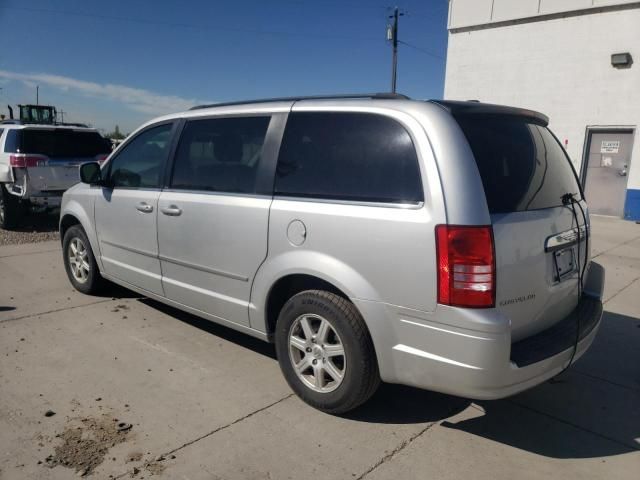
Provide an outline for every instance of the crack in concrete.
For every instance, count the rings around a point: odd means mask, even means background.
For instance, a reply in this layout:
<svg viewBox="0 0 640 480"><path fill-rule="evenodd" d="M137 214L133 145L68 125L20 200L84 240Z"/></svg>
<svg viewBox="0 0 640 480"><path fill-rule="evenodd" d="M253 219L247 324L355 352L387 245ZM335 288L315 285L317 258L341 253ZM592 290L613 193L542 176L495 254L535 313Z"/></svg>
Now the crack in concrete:
<svg viewBox="0 0 640 480"><path fill-rule="evenodd" d="M597 381L601 381L617 387L630 390L633 392L640 392L640 388L635 387L618 383L599 376L587 373L579 370L574 367L569 371L592 379Z"/></svg>
<svg viewBox="0 0 640 480"><path fill-rule="evenodd" d="M637 277L628 284L622 288L604 302L603 301L603 305L605 305L615 298L634 284L639 280L640 280L640 277ZM611 312L614 313L616 312Z"/></svg>
<svg viewBox="0 0 640 480"><path fill-rule="evenodd" d="M399 445L390 452L385 455L377 462L355 479L357 480L361 480L385 463L392 459L399 453L407 447L414 441L434 426L442 422L434 422L431 423L421 430L407 439L402 441Z"/></svg>
<svg viewBox="0 0 640 480"><path fill-rule="evenodd" d="M265 406L251 412L229 423L216 428L213 430L196 438L181 445L161 455L163 457L167 457L183 449L215 434L249 418L270 408L294 396L294 394L290 393L284 397ZM114 477L114 480L122 478L130 473L130 470Z"/></svg>
<svg viewBox="0 0 640 480"><path fill-rule="evenodd" d="M15 317L3 319L0 320L0 324L34 317L70 310L99 304L107 302L116 301L111 298L109 298L86 304L72 306L49 310L47 311L36 313Z"/></svg>
<svg viewBox="0 0 640 480"><path fill-rule="evenodd" d="M16 257L20 256L33 255L55 252L60 252L62 248L58 248L50 250L45 250L30 252L18 253L7 255L0 255L0 259Z"/></svg>
<svg viewBox="0 0 640 480"><path fill-rule="evenodd" d="M640 447L609 437L598 432L594 431L558 417L512 400L506 400L510 403L526 410L533 412L574 428L614 443L627 448L631 451L640 451Z"/></svg>
<svg viewBox="0 0 640 480"><path fill-rule="evenodd" d="M615 246L603 251L592 257L591 256L591 260L597 258L602 255L607 254L613 250L614 250L619 247L624 246L635 241L640 239L640 235L625 242L615 245ZM613 254L615 256L617 256L623 258L628 258L621 255L617 255ZM589 238L592 238L591 234Z"/></svg>

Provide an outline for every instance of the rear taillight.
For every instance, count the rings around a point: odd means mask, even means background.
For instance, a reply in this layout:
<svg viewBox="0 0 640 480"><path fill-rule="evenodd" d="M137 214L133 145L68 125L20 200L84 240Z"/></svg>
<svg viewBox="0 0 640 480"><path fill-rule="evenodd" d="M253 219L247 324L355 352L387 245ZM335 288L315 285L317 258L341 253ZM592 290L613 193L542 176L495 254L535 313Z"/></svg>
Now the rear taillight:
<svg viewBox="0 0 640 480"><path fill-rule="evenodd" d="M491 226L467 226L437 225L436 234L438 269L438 303L455 306L476 308L491 307L495 306L495 297L496 283L494 245Z"/></svg>
<svg viewBox="0 0 640 480"><path fill-rule="evenodd" d="M26 168L42 166L46 165L48 161L48 157L41 155L17 154L11 154L9 157L9 162L12 167L21 168Z"/></svg>
<svg viewBox="0 0 640 480"><path fill-rule="evenodd" d="M96 161L101 164L108 158L108 155L104 154L99 154L101 155L97 155L95 158Z"/></svg>

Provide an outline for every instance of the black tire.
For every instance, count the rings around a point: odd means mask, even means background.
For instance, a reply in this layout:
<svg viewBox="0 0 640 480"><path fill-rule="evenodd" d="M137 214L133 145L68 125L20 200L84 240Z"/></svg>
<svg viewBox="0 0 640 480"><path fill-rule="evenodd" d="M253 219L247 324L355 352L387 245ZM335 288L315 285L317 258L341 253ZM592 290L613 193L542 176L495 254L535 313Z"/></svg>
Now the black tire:
<svg viewBox="0 0 640 480"><path fill-rule="evenodd" d="M278 359L283 375L294 392L306 403L322 411L333 414L342 414L354 409L368 400L375 392L380 383L379 371L373 343L362 316L353 304L345 298L326 291L310 290L299 293L288 300L280 312L276 327L275 340ZM302 315L310 315L317 320L316 316L326 319L341 343L344 351L344 367L342 380L334 390L329 392L316 391L305 383L296 373L292 356L297 354L290 353L289 336L297 326ZM311 353L299 353L305 357L314 358ZM320 360L312 360L326 362L323 355Z"/></svg>
<svg viewBox="0 0 640 480"><path fill-rule="evenodd" d="M0 184L0 228L7 229L15 228L19 223L24 213L24 206L18 198L7 191L5 185Z"/></svg>
<svg viewBox="0 0 640 480"><path fill-rule="evenodd" d="M63 260L66 272L70 282L75 289L85 294L94 294L100 291L105 282L100 273L88 239L84 230L80 225L74 225L67 230L64 236L63 243ZM83 281L74 274L73 267L71 263L72 251L72 243L76 248L79 240L86 250L86 256L82 256L85 260L89 267L86 277Z"/></svg>

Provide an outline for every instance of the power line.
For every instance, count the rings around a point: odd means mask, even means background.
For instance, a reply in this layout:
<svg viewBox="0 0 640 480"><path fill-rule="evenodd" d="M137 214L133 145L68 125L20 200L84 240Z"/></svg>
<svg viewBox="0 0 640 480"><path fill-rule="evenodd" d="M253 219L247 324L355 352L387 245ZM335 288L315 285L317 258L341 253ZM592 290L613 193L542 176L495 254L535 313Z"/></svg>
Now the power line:
<svg viewBox="0 0 640 480"><path fill-rule="evenodd" d="M414 49L432 57L442 60L446 60L444 56L435 53L422 48L406 42L402 41L399 40L398 43L400 43L404 45Z"/></svg>

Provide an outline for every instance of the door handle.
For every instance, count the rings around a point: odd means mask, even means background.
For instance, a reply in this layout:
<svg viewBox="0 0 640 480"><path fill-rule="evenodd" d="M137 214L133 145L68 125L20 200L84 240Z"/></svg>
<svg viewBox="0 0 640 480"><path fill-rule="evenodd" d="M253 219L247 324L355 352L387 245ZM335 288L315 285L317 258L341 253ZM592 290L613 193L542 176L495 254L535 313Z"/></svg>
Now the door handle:
<svg viewBox="0 0 640 480"><path fill-rule="evenodd" d="M144 202L140 202L140 203L136 205L136 209L141 212L145 213L149 213L153 212L153 206L148 204Z"/></svg>
<svg viewBox="0 0 640 480"><path fill-rule="evenodd" d="M180 208L175 205L170 205L169 207L165 207L161 208L161 212L166 215L171 216L177 216L181 215L182 211Z"/></svg>

